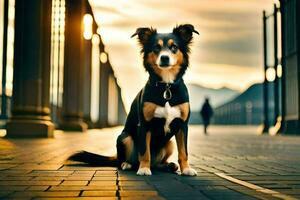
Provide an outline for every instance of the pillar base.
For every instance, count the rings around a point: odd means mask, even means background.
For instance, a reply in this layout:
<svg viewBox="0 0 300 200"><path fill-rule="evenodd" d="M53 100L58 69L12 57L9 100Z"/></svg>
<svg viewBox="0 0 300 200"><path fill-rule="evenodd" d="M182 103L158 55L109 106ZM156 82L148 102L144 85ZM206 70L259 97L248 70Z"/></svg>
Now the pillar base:
<svg viewBox="0 0 300 200"><path fill-rule="evenodd" d="M269 134L269 126L264 125L266 124L261 124L259 127L257 132L259 132L257 133L261 135L265 134Z"/></svg>
<svg viewBox="0 0 300 200"><path fill-rule="evenodd" d="M92 128L94 128L94 124L89 116L85 116L84 118L83 116L83 120L87 125L89 129Z"/></svg>
<svg viewBox="0 0 300 200"><path fill-rule="evenodd" d="M282 120L282 117L279 116L276 120L276 123L273 128L272 126L270 129L270 135L277 135L284 132L285 126L284 128L284 124Z"/></svg>
<svg viewBox="0 0 300 200"><path fill-rule="evenodd" d="M7 133L6 137L17 138L26 138L49 137L53 137L53 135L55 128L54 124L50 121L44 120L40 120L20 119L13 119L8 121L6 125Z"/></svg>
<svg viewBox="0 0 300 200"><path fill-rule="evenodd" d="M63 122L59 125L59 129L66 131L73 131L82 132L86 132L88 128L88 126L85 122L79 121L67 121Z"/></svg>

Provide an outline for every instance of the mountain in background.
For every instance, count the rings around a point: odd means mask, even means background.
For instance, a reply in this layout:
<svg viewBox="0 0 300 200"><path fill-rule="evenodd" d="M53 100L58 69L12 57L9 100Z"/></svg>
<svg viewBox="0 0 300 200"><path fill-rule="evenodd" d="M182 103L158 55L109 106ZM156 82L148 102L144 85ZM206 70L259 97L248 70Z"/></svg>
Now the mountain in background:
<svg viewBox="0 0 300 200"><path fill-rule="evenodd" d="M190 120L190 124L197 124L202 123L202 119L200 118L199 111L201 105L206 94L213 94L211 97L211 102L214 108L214 114L212 119L212 123L217 124L261 124L263 119L263 83L257 83L252 85L240 94L236 91L224 88L217 90L206 88L196 85L190 85L190 95L192 96L191 105L194 106L194 110L192 109ZM273 83L268 83L269 109L269 123L273 123L275 119L274 118L274 87Z"/></svg>
<svg viewBox="0 0 300 200"><path fill-rule="evenodd" d="M191 111L194 112L199 112L200 109L204 101L205 97L209 97L211 105L214 107L217 107L226 103L234 98L241 93L238 92L238 91L230 89L225 87L218 89L209 88L196 84L187 84L188 92L189 90L190 101Z"/></svg>
<svg viewBox="0 0 300 200"><path fill-rule="evenodd" d="M263 83L258 83L251 86L241 94L235 98L231 101L224 104L216 108L214 114L214 123L219 124L261 124L263 120ZM274 116L274 84L269 82L268 86L269 108L268 107L269 113L269 123L273 123L275 121Z"/></svg>

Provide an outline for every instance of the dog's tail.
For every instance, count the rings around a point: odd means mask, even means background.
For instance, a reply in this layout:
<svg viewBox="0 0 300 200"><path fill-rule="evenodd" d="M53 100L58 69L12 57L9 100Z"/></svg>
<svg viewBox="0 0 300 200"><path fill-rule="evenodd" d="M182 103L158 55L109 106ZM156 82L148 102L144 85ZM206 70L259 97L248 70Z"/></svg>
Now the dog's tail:
<svg viewBox="0 0 300 200"><path fill-rule="evenodd" d="M104 156L89 152L85 151L81 151L71 155L68 159L68 160L77 161L93 165L102 166L113 167L117 167L118 165L118 163L117 156Z"/></svg>

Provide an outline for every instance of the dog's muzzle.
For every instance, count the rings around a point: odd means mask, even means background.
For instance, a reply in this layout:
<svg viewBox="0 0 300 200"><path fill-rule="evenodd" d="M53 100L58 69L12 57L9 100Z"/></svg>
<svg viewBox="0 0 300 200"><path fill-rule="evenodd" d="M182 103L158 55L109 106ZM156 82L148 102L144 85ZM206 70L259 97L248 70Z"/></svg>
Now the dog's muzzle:
<svg viewBox="0 0 300 200"><path fill-rule="evenodd" d="M165 55L162 55L160 58L160 62L159 66L162 67L168 67L170 64L170 60L169 56Z"/></svg>

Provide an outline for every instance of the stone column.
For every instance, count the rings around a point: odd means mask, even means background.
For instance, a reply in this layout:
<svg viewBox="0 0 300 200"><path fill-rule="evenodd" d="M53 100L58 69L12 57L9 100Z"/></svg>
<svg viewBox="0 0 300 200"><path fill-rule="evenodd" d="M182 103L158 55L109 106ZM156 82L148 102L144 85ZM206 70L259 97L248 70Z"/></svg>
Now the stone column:
<svg viewBox="0 0 300 200"><path fill-rule="evenodd" d="M109 71L108 64L107 62L105 63L101 63L100 74L100 105L99 107L100 111L99 113L100 127L106 127L108 124L108 85Z"/></svg>
<svg viewBox="0 0 300 200"><path fill-rule="evenodd" d="M118 125L124 125L126 120L126 112L125 107L123 102L122 97L121 89L119 85L117 85L118 89Z"/></svg>
<svg viewBox="0 0 300 200"><path fill-rule="evenodd" d="M50 118L49 96L50 78L50 61L51 27L51 16L52 0L27 0L25 1L16 1L15 6L15 31L14 54L14 69L12 105L12 116L7 123L7 137L48 137L53 136L54 126Z"/></svg>
<svg viewBox="0 0 300 200"><path fill-rule="evenodd" d="M269 124L269 113L268 106L269 108L268 87L268 81L266 77L266 72L268 67L267 64L267 27L266 20L267 20L265 11L263 11L263 38L264 56L264 73L263 92L263 108L264 118L262 132L260 133L264 134L268 134L269 132L270 125Z"/></svg>
<svg viewBox="0 0 300 200"><path fill-rule="evenodd" d="M90 118L91 104L91 57L92 45L91 40L85 40L84 43L84 73L83 92L83 114L84 122L88 124L88 127L92 127L91 116Z"/></svg>
<svg viewBox="0 0 300 200"><path fill-rule="evenodd" d="M84 45L83 30L83 26L82 22L85 11L85 5L86 1L82 0L66 0L66 7L65 30L65 51L64 68L64 87L63 100L62 117L62 121L60 125L60 128L67 131L79 131L84 132L87 128L87 124L83 122L83 89L84 75L83 77L84 69Z"/></svg>

